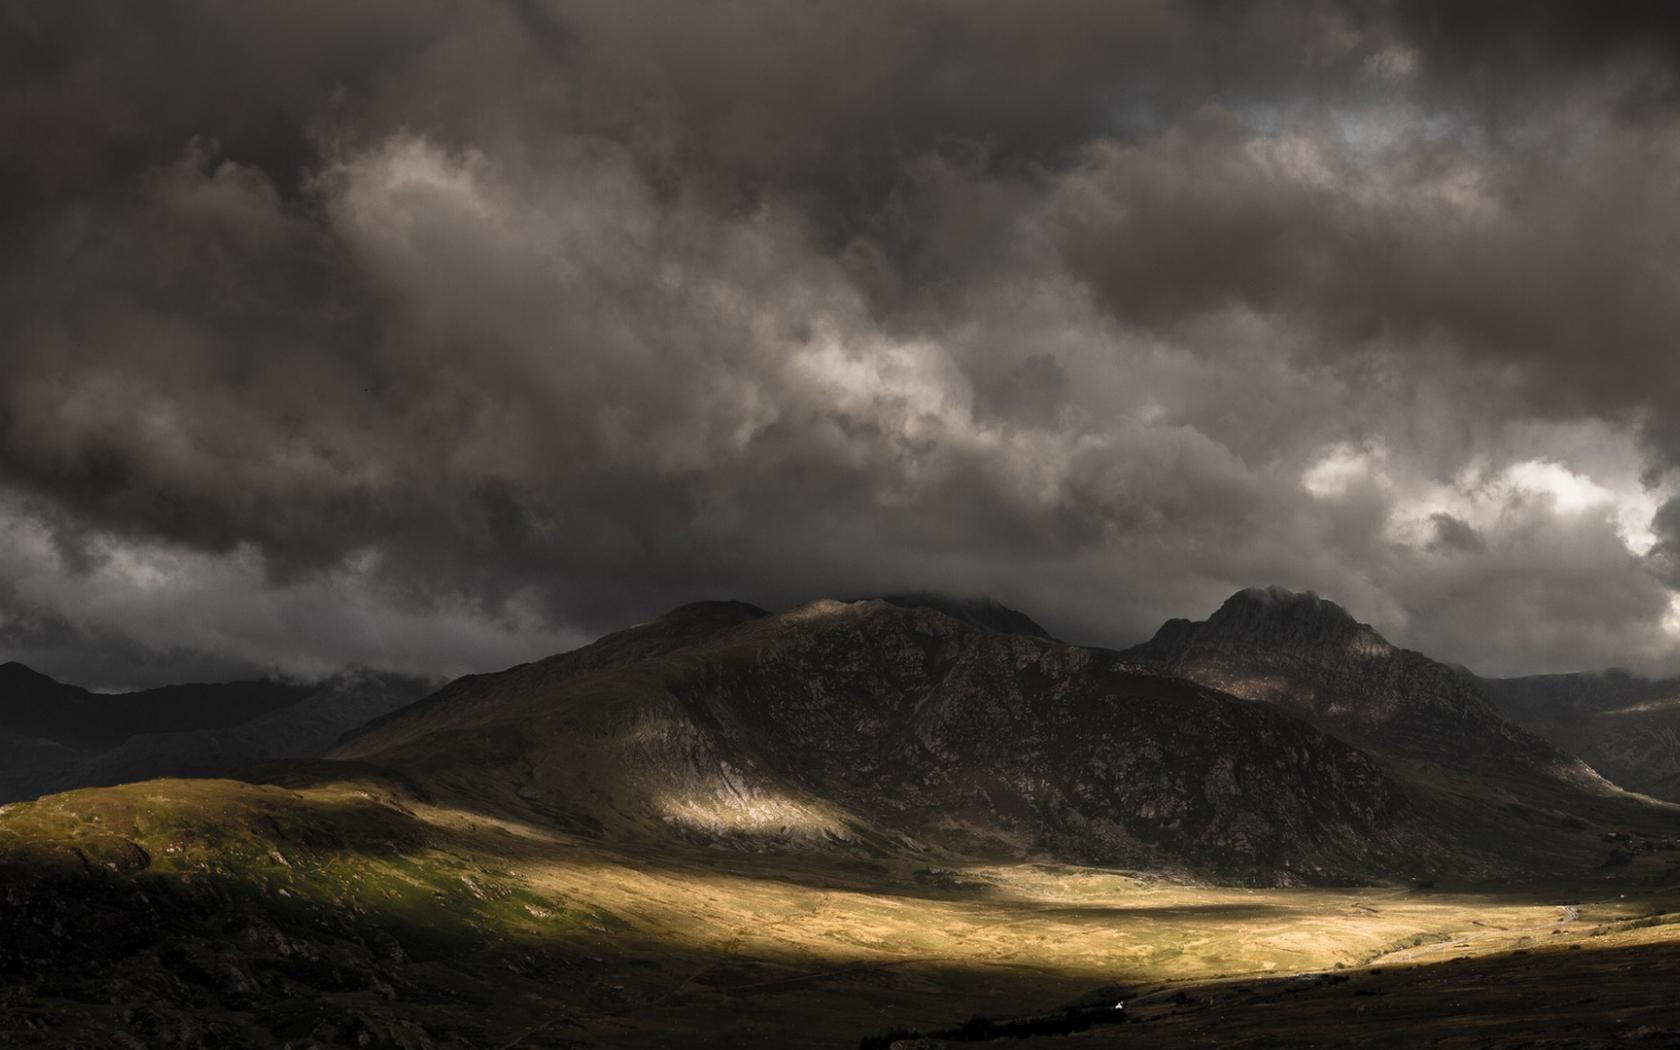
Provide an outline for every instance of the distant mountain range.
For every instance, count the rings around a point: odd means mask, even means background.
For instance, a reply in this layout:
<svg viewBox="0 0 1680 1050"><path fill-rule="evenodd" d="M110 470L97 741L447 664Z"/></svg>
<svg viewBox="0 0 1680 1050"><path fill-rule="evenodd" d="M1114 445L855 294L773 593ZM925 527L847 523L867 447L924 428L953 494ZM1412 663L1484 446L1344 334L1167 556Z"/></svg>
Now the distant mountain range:
<svg viewBox="0 0 1680 1050"><path fill-rule="evenodd" d="M269 679L169 686L126 693L98 693L60 682L14 661L0 665L0 803L86 786L101 786L164 776L226 776L267 760L317 756L333 744L344 731L423 696L433 684L418 677L355 670L319 682L305 683Z"/></svg>
<svg viewBox="0 0 1680 1050"><path fill-rule="evenodd" d="M1555 788L1564 782L1593 792L1599 774L1631 790L1680 801L1680 680L1648 680L1617 671L1486 680L1391 644L1330 600L1273 587L1238 591L1205 621L1170 620L1151 639L1109 661L1134 676L1181 679L1228 695L1281 706L1331 736L1385 759L1392 774L1410 768L1506 778ZM377 740L399 716L404 725L428 725L436 710L475 690L512 688L511 679L552 673L555 666L627 666L671 652L748 621L779 619L752 605L726 602L691 606L571 654L494 675L468 676L413 711L402 710L428 692L432 683L410 676L353 670L313 684L270 679L172 686L108 695L56 681L17 662L0 664L0 802L57 790L165 776L223 776L262 761L324 754L343 735ZM973 631L1057 642L1034 618L988 598L908 593L884 597L877 606L936 612Z"/></svg>
<svg viewBox="0 0 1680 1050"><path fill-rule="evenodd" d="M310 685L267 679L208 684L173 685L127 693L98 693L57 681L18 662L0 663L0 731L18 737L48 740L79 749L102 750L141 732L165 732L229 727L295 703L312 691Z"/></svg>

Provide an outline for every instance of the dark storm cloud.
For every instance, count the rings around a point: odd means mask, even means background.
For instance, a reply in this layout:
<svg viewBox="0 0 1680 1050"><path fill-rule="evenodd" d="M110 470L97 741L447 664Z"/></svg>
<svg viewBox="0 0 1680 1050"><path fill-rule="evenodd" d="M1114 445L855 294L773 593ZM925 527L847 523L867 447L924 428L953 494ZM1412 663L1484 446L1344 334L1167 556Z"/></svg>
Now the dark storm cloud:
<svg viewBox="0 0 1680 1050"><path fill-rule="evenodd" d="M1558 659L1662 662L1665 545L1644 535L1680 442L1671 414L1680 123L1659 89L1673 50L1623 17L1579 27L1569 9L1526 6L1484 23L1447 7L1327 4L234 4L20 5L0 16L0 223L0 491L15 651L69 652L59 636L119 639L105 649L318 668L359 660L453 672L518 658L693 598L733 594L773 605L819 595L929 588L996 591L1068 636L1121 641L1251 583L1279 582L1329 592L1403 638L1438 640L1454 658L1509 670ZM1479 642L1434 628L1454 616L1502 616L1509 628ZM1590 585L1593 601L1552 600Z"/></svg>
<svg viewBox="0 0 1680 1050"><path fill-rule="evenodd" d="M1662 0L1634 0L1613 4L1578 3L1567 0L1502 0L1473 4L1454 3L1449 0L1412 0L1388 8L1401 37L1428 56L1438 73L1463 72L1504 78L1527 77L1555 80L1561 74L1596 72L1607 62L1633 57L1671 58L1680 53L1680 13Z"/></svg>

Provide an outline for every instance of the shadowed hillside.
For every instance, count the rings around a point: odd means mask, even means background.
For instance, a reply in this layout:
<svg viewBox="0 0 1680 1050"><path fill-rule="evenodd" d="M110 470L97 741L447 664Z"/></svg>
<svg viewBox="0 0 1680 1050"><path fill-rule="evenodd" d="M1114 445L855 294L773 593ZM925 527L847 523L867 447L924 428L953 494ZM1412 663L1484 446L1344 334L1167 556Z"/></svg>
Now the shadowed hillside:
<svg viewBox="0 0 1680 1050"><path fill-rule="evenodd" d="M1680 802L1680 679L1653 680L1615 671L1600 672L1483 680L1482 685L1493 702L1508 718L1587 762L1616 783L1633 790Z"/></svg>
<svg viewBox="0 0 1680 1050"><path fill-rule="evenodd" d="M295 703L313 691L310 685L268 679L222 683L173 685L126 693L98 693L58 682L17 662L0 664L0 731L20 737L48 740L71 747L96 750L109 747L140 732L164 732L229 727Z"/></svg>
<svg viewBox="0 0 1680 1050"><path fill-rule="evenodd" d="M422 696L434 684L417 677L351 670L314 683L263 680L170 686L123 694L100 694L57 682L16 663L0 666L0 802L88 786L101 786L165 776L226 776L273 759L317 756L333 745L345 731Z"/></svg>

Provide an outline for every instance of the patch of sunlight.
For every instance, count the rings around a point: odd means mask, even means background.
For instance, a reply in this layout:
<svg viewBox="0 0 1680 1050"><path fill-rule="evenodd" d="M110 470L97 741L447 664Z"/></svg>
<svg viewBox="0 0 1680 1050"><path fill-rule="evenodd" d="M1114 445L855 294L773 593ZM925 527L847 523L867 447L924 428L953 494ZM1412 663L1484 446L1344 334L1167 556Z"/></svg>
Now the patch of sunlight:
<svg viewBox="0 0 1680 1050"><path fill-rule="evenodd" d="M1669 710L1680 710L1680 695L1666 697L1645 701L1619 708L1609 710L1604 713L1613 716L1648 714Z"/></svg>
<svg viewBox="0 0 1680 1050"><path fill-rule="evenodd" d="M837 808L799 800L758 788L748 788L731 778L721 777L697 791L661 795L654 800L655 810L663 821L697 831L716 833L747 833L805 838L828 837L849 841L853 838L847 830L847 815Z"/></svg>

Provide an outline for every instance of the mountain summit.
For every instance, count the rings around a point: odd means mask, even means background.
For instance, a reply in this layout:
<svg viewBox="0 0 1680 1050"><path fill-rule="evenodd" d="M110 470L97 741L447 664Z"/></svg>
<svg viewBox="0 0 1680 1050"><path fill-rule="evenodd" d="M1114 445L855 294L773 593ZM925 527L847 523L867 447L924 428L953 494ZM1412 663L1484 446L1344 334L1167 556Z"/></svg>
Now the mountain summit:
<svg viewBox="0 0 1680 1050"><path fill-rule="evenodd" d="M960 597L928 592L881 596L883 601L904 608L924 608L936 610L973 627L1008 634L1020 634L1052 641L1056 640L1049 632L1031 617L988 596Z"/></svg>
<svg viewBox="0 0 1680 1050"><path fill-rule="evenodd" d="M1208 634L1244 638L1255 642L1270 641L1287 646L1359 643L1377 651L1387 647L1387 643L1369 626L1358 622L1341 606L1310 591L1294 592L1276 586L1240 590L1225 601L1205 623Z"/></svg>
<svg viewBox="0 0 1680 1050"><path fill-rule="evenodd" d="M1370 626L1356 620L1340 606L1313 593L1272 588L1239 590L1205 621L1171 620L1149 641L1126 652L1147 666L1238 696L1286 706L1336 735L1409 766L1435 767L1461 774L1488 775L1596 788L1604 783L1591 769L1505 719L1487 697L1480 681L1467 671L1392 645Z"/></svg>
<svg viewBox="0 0 1680 1050"><path fill-rule="evenodd" d="M1150 641L1129 650L1130 654L1156 660L1178 661L1191 651L1202 653L1239 648L1261 648L1298 654L1313 653L1330 660L1353 651L1383 656L1394 650L1372 627L1358 622L1341 606L1310 591L1295 592L1276 586L1249 588L1233 593L1205 622L1179 618L1168 620Z"/></svg>

